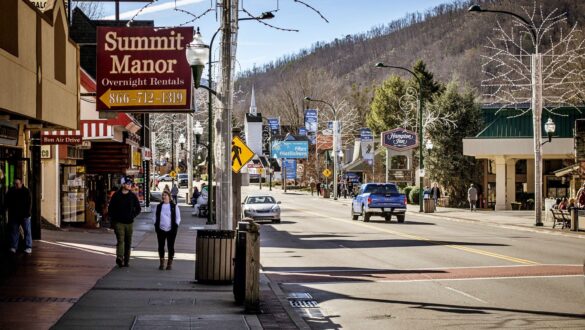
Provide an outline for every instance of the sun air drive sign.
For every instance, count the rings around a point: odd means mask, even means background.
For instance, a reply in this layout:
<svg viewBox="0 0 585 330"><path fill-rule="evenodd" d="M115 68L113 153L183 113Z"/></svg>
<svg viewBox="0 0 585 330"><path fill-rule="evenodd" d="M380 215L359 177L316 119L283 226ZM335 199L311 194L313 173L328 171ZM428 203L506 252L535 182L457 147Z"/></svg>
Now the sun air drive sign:
<svg viewBox="0 0 585 330"><path fill-rule="evenodd" d="M97 92L97 111L168 111L187 110L191 108L191 85L192 77L191 69L186 59L185 48L193 39L193 27L169 28L156 28L97 27L97 68L96 72Z"/></svg>
<svg viewBox="0 0 585 330"><path fill-rule="evenodd" d="M418 146L418 138L416 133L402 128L398 128L388 131L382 132L381 139L382 144L386 147L393 150L400 151L412 149Z"/></svg>

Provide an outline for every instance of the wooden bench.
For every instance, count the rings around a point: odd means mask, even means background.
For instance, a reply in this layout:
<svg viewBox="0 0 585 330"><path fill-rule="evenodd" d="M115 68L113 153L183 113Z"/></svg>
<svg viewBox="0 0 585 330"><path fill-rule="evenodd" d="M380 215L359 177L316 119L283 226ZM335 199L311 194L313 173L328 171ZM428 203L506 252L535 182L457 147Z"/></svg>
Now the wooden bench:
<svg viewBox="0 0 585 330"><path fill-rule="evenodd" d="M553 228L555 228L557 224L562 224L562 229L571 227L570 226L571 220L571 216L569 211L567 210L554 209L550 209L553 219Z"/></svg>

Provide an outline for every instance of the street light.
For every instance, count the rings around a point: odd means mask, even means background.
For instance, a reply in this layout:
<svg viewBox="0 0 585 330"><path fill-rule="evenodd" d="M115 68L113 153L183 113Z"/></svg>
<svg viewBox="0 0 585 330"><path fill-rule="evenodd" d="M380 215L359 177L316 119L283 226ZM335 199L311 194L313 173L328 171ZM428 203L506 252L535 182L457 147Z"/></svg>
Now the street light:
<svg viewBox="0 0 585 330"><path fill-rule="evenodd" d="M552 137L555 132L556 128L556 126L552 119L550 118L549 117L547 121L544 125L544 129L547 134L549 140L542 143L540 144L543 145L546 143L550 143L552 141Z"/></svg>
<svg viewBox="0 0 585 330"><path fill-rule="evenodd" d="M181 146L181 150L184 150L184 145L186 141L186 139L183 133L181 133L179 137L178 142L180 145Z"/></svg>
<svg viewBox="0 0 585 330"><path fill-rule="evenodd" d="M205 65L205 61L210 57L210 47L203 42L203 40L198 28L191 44L186 47L186 58L192 70L194 81L194 86L196 89L200 87L206 89L210 93L209 97L209 101L211 104L211 94L218 96L217 93L209 87L200 84L201 76ZM208 153L208 210L207 214L208 216L207 224L213 224L215 223L213 215L214 212L213 207L213 172L212 168L213 164L212 141L212 117L211 106L209 109L209 138L207 147ZM193 132L199 131L200 133L198 137L196 133L196 142L199 146L199 139L203 129L198 121Z"/></svg>
<svg viewBox="0 0 585 330"><path fill-rule="evenodd" d="M338 167L337 156L338 148L339 129L338 125L339 125L337 118L337 112L332 104L323 100L315 99L308 97L304 97L304 101L310 101L323 103L329 106L332 110L334 116L333 127L333 149L334 161L333 159L334 167L334 173L333 188L334 200L337 200L338 188L337 189L338 175Z"/></svg>
<svg viewBox="0 0 585 330"><path fill-rule="evenodd" d="M542 66L542 54L539 54L538 43L538 32L534 26L526 19L512 12L497 10L491 10L483 9L478 5L473 5L467 10L470 12L485 13L483 12L506 14L514 17L521 21L526 26L530 32L534 41L535 49L534 54L531 55L531 77L532 95L531 106L533 113L533 134L534 152L535 158L534 163L535 197L535 226L543 226L542 219L542 179L541 130L539 129L541 121L543 97L542 96L543 89Z"/></svg>
<svg viewBox="0 0 585 330"><path fill-rule="evenodd" d="M422 144L423 142L423 123L422 119L423 115L423 108L424 104L423 95L423 87L422 80L418 77L416 73L406 68L398 66L394 66L386 65L383 63L376 63L374 67L381 68L388 68L397 69L401 70L406 71L412 75L417 81L419 86L418 94L418 121L419 131L418 133L420 146L419 147L419 212L423 212L423 180L424 160Z"/></svg>

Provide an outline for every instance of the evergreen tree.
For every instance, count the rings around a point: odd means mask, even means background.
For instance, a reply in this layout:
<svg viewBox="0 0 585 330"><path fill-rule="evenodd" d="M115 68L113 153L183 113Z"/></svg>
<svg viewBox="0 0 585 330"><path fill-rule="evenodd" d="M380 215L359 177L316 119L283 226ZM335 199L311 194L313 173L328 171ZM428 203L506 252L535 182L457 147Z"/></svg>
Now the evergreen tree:
<svg viewBox="0 0 585 330"><path fill-rule="evenodd" d="M433 149L425 156L425 168L431 180L438 183L444 188L444 192L449 196L449 205L458 207L467 206L467 190L470 183L477 182L477 161L472 157L463 155L463 139L474 136L479 132L482 126L482 120L480 106L475 101L475 97L472 91L467 89L460 94L457 82L451 82L447 86L445 91L428 105L430 111L434 111L445 114L450 114L457 127L440 123L427 130L426 134L433 143Z"/></svg>
<svg viewBox="0 0 585 330"><path fill-rule="evenodd" d="M398 127L401 125L399 114L402 111L400 107L399 100L401 96L405 94L406 88L406 84L400 77L393 75L383 82L381 86L377 87L374 92L374 97L370 106L371 110L366 117L366 124L372 131L375 136L386 130Z"/></svg>

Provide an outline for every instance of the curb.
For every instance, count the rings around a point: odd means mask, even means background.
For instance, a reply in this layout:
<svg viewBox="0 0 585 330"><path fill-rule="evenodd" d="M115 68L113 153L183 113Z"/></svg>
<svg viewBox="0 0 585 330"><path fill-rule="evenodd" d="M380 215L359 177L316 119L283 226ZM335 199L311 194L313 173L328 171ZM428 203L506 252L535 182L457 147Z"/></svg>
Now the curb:
<svg viewBox="0 0 585 330"><path fill-rule="evenodd" d="M276 283L272 282L268 276L266 276L261 270L260 274L260 278L267 283L270 288L276 296L282 306L292 321L298 329L307 329L305 330L311 329L309 325L306 322L288 303L288 299L284 293Z"/></svg>

